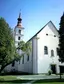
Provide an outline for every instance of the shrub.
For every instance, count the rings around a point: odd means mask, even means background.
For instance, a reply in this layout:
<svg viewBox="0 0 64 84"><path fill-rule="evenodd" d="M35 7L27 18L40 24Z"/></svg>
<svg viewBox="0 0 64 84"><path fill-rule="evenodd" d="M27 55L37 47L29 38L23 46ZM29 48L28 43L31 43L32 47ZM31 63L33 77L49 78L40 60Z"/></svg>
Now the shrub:
<svg viewBox="0 0 64 84"><path fill-rule="evenodd" d="M51 75L52 74L52 70L49 70L48 73L48 75Z"/></svg>

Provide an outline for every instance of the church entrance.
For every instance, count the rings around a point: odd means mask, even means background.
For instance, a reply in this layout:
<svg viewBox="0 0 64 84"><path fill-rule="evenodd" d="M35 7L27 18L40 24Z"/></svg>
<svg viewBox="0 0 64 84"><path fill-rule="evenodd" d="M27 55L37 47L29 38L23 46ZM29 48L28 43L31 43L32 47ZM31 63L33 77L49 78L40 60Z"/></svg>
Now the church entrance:
<svg viewBox="0 0 64 84"><path fill-rule="evenodd" d="M51 65L52 74L56 74L56 65Z"/></svg>
<svg viewBox="0 0 64 84"><path fill-rule="evenodd" d="M60 68L60 72L63 73L64 73L64 66L59 66Z"/></svg>

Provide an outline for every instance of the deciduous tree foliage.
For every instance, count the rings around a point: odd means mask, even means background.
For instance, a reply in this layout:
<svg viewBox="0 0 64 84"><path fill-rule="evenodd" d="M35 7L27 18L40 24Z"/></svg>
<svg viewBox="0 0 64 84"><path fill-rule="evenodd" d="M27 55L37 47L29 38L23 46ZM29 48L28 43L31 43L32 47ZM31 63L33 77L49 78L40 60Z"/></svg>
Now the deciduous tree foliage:
<svg viewBox="0 0 64 84"><path fill-rule="evenodd" d="M0 63L1 67L0 72L8 65L14 61L15 60L19 58L18 54L16 53L16 49L14 43L13 34L11 29L6 21L2 18L0 18Z"/></svg>
<svg viewBox="0 0 64 84"><path fill-rule="evenodd" d="M29 55L32 49L31 47L31 43L30 42L24 43L26 42L22 41L18 43L20 44L19 45L18 48L22 50L26 55Z"/></svg>
<svg viewBox="0 0 64 84"><path fill-rule="evenodd" d="M64 62L64 12L62 16L61 15L60 23L59 34L60 34L59 41L59 49L60 47L59 52L59 58L61 59L58 59L62 62Z"/></svg>

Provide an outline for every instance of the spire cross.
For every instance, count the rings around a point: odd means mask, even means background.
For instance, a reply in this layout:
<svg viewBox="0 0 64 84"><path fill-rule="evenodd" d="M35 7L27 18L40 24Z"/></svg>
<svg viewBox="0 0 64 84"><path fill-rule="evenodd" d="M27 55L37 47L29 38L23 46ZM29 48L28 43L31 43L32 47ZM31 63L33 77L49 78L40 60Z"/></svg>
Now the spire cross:
<svg viewBox="0 0 64 84"><path fill-rule="evenodd" d="M20 8L19 17L20 19L21 17L21 10Z"/></svg>

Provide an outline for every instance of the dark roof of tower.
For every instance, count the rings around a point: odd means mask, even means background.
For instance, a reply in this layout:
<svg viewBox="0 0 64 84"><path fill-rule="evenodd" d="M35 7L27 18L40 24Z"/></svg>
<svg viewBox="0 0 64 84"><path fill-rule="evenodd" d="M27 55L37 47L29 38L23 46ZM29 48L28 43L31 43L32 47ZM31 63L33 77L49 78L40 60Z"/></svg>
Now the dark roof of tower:
<svg viewBox="0 0 64 84"><path fill-rule="evenodd" d="M22 25L21 22L22 24L21 20L22 22L21 13L19 13L19 16L17 20L18 20L16 27L21 28L22 28Z"/></svg>

